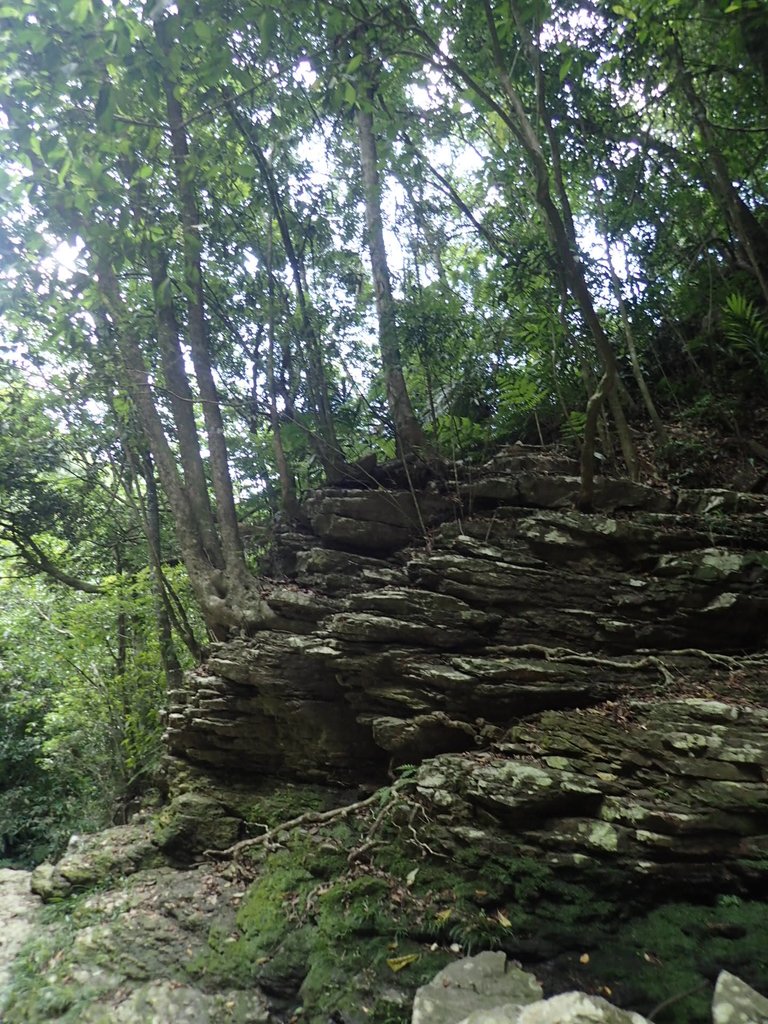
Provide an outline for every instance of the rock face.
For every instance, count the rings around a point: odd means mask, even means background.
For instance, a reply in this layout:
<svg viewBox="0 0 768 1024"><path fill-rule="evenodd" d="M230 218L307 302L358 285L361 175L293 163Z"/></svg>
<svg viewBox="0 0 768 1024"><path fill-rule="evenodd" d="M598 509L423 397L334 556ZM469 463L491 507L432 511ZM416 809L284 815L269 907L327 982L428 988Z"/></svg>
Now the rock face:
<svg viewBox="0 0 768 1024"><path fill-rule="evenodd" d="M137 848L145 842L140 828L123 825L100 843L88 837L82 851L71 851L60 864L59 886L49 897L66 900L68 891L61 884L76 864L90 863L90 871L81 886L98 884L98 891L69 904L67 913L34 934L35 947L26 953L26 970L11 976L7 992L0 984L0 1001L7 1024L54 1021L78 1024L264 1024L274 1019L261 992L234 979L214 988L199 981L194 962L206 951L209 929L227 932L233 925L237 900L243 894L241 883L198 868L182 871L167 867L148 868L135 861L130 875L124 880L108 875L109 865L101 858L108 844ZM104 874L97 878L99 860Z"/></svg>
<svg viewBox="0 0 768 1024"><path fill-rule="evenodd" d="M569 886L602 888L625 907L658 905L666 900L700 900L703 893L759 891L768 875L767 851L768 791L765 781L768 758L768 711L736 707L718 701L689 698L680 700L628 701L617 721L614 708L550 712L513 727L491 752L444 754L425 762L415 774L417 790L426 806L424 843L452 858L471 860L478 849L477 870L482 873L491 851L537 867L539 908L526 908L515 925L519 948L543 956L551 949L589 941L583 914L575 917L569 927L566 911L585 896L567 893ZM549 924L542 910L545 899L552 899Z"/></svg>
<svg viewBox="0 0 768 1024"><path fill-rule="evenodd" d="M312 533L279 533L275 559L285 578L263 584L278 627L219 647L201 671L188 676L185 688L172 694L168 720L168 747L180 758L215 769L331 782L381 778L387 764L416 762L431 754L485 747L516 720L542 711L595 706L611 700L681 695L759 697L768 691L768 497L724 491L667 491L619 480L598 481L596 515L572 511L579 484L568 460L515 445L483 467L462 467L450 483L433 482L415 496L406 490L326 490L306 503Z"/></svg>
<svg viewBox="0 0 768 1024"><path fill-rule="evenodd" d="M738 978L726 971L722 971L718 978L714 993L712 1009L712 1024L751 1024L768 1021L768 999L758 993Z"/></svg>
<svg viewBox="0 0 768 1024"><path fill-rule="evenodd" d="M485 1010L498 1012L503 1006L519 1007L541 1000L542 989L534 977L513 965L507 965L505 953L486 951L476 956L460 960L443 969L430 983L417 991L413 1007L412 1024L457 1024L472 1015Z"/></svg>
<svg viewBox="0 0 768 1024"><path fill-rule="evenodd" d="M619 480L598 481L596 514L572 511L579 486L571 463L554 455L514 446L483 467L462 467L451 484L432 482L422 491L320 491L306 505L312 533L279 535L275 559L286 575L263 587L280 627L222 645L173 697L168 718L168 747L177 758L219 771L336 783L383 779L386 768L447 754L440 770L455 774L454 796L533 834L540 825L546 834L529 840L549 857L599 857L651 878L749 878L761 873L768 841L766 713L756 707L768 694L768 497L724 491L668 491ZM494 782L484 778L482 751L492 754Z"/></svg>

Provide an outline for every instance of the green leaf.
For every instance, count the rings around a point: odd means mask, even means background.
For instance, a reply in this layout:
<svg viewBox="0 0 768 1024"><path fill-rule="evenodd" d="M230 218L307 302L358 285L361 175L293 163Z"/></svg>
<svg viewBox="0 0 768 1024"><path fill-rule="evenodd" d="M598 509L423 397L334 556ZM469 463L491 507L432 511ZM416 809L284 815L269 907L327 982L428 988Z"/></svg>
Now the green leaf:
<svg viewBox="0 0 768 1024"><path fill-rule="evenodd" d="M357 98L357 93L353 84L349 82L346 82L344 90L344 96L345 102L353 106L355 105Z"/></svg>
<svg viewBox="0 0 768 1024"><path fill-rule="evenodd" d="M364 58L363 54L356 54L349 62L346 69L346 73L351 75L360 67L362 63Z"/></svg>
<svg viewBox="0 0 768 1024"><path fill-rule="evenodd" d="M213 34L212 30L208 24L200 20L196 20L193 24L193 29L195 33L201 41L207 44L213 41Z"/></svg>
<svg viewBox="0 0 768 1024"><path fill-rule="evenodd" d="M77 0L70 16L75 23L80 24L84 23L92 13L92 0Z"/></svg>
<svg viewBox="0 0 768 1024"><path fill-rule="evenodd" d="M62 185L64 183L73 164L72 158L68 153L63 160L57 174L58 185Z"/></svg>

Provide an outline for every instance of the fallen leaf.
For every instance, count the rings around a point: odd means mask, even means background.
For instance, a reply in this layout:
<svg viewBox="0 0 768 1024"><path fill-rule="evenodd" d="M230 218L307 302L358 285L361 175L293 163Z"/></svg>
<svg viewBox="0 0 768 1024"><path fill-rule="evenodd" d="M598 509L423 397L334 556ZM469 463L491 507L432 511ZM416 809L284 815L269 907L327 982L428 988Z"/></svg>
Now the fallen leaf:
<svg viewBox="0 0 768 1024"><path fill-rule="evenodd" d="M419 870L419 868L417 867L410 871L406 877L406 883L409 887L413 885Z"/></svg>
<svg viewBox="0 0 768 1024"><path fill-rule="evenodd" d="M590 957L588 953L583 953L579 958L580 963L585 965L590 962Z"/></svg>
<svg viewBox="0 0 768 1024"><path fill-rule="evenodd" d="M402 956L387 959L386 963L393 972L398 972L402 970L419 959L419 954L410 954Z"/></svg>
<svg viewBox="0 0 768 1024"><path fill-rule="evenodd" d="M440 911L435 914L435 920L440 924L445 923L450 917L452 912L451 908L447 908L447 909Z"/></svg>
<svg viewBox="0 0 768 1024"><path fill-rule="evenodd" d="M651 952L643 952L643 959L647 962L656 966L662 966L662 962L660 958L655 954Z"/></svg>
<svg viewBox="0 0 768 1024"><path fill-rule="evenodd" d="M505 928L512 928L511 922L502 910L497 910L496 914L496 918L501 925Z"/></svg>

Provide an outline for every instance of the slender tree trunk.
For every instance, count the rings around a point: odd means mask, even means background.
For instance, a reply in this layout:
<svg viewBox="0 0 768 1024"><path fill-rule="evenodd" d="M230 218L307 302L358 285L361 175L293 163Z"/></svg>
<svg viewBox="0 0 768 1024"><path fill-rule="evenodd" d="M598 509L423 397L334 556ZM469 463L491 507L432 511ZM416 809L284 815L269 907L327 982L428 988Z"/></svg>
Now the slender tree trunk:
<svg viewBox="0 0 768 1024"><path fill-rule="evenodd" d="M180 341L180 330L175 310L165 255L148 246L146 261L150 272L154 301L158 344L161 356L168 398L175 425L186 489L198 523L205 551L213 566L224 568L223 557L215 526L203 461L200 449L194 407L194 398L184 366L184 358Z"/></svg>
<svg viewBox="0 0 768 1024"><path fill-rule="evenodd" d="M697 90L691 74L686 65L681 45L675 34L670 49L683 92L689 104L711 165L713 179L731 229L742 244L766 302L768 301L768 236L740 196L735 186L725 158L719 146L703 100Z"/></svg>
<svg viewBox="0 0 768 1024"><path fill-rule="evenodd" d="M610 241L607 235L605 237L607 266L612 287L618 303L634 377L657 436L660 443L666 443L667 439L666 429L653 400L642 370L635 342L634 334L622 293L621 283L617 275L612 261Z"/></svg>
<svg viewBox="0 0 768 1024"><path fill-rule="evenodd" d="M133 470L128 480L123 476L122 483L125 496L142 528L147 544L149 568L153 583L153 591L157 586L157 599L162 603L163 617L168 626L170 647L164 640L165 628L158 611L158 634L161 641L161 655L165 663L165 649L169 652L166 675L170 683L175 680L175 666L179 665L173 640L174 628L197 663L203 659L203 653L178 599L169 586L163 570L162 557L159 496L154 466L150 452L146 448L138 456L129 430L123 416L113 407L118 426L120 441ZM139 487L131 484L141 478L146 482L146 494L142 493ZM181 616L177 611L172 599L179 605Z"/></svg>
<svg viewBox="0 0 768 1024"><path fill-rule="evenodd" d="M102 334L109 332L114 334L129 394L156 464L162 485L170 506L183 559L194 591L208 622L222 639L227 626L237 624L237 616L224 604L225 588L221 572L212 567L206 555L196 518L176 463L176 459L165 435L163 423L156 406L134 324L124 307L114 269L104 253L95 253L96 273L100 290L113 324L103 317Z"/></svg>
<svg viewBox="0 0 768 1024"><path fill-rule="evenodd" d="M173 632L168 600L163 584L162 563L160 508L153 463L149 453L144 451L142 459L142 472L146 489L146 531L149 556L149 564L155 608L155 617L160 653L168 688L174 688L180 685L182 680L182 672L173 639Z"/></svg>
<svg viewBox="0 0 768 1024"><path fill-rule="evenodd" d="M295 480L290 468L283 444L281 426L277 400L277 385L275 369L275 310L274 279L272 261L272 231L270 222L267 257L268 289L268 346L266 371L273 445L280 486L281 510L290 516L295 517L298 511Z"/></svg>
<svg viewBox="0 0 768 1024"><path fill-rule="evenodd" d="M116 619L116 655L115 676L124 681L128 658L128 618L121 597ZM124 568L121 549L119 543L115 548L115 571L118 578L122 577Z"/></svg>
<svg viewBox="0 0 768 1024"><path fill-rule="evenodd" d="M403 374L399 345L393 294L382 225L381 200L377 153L370 102L368 97L356 109L356 115L368 238L379 328L379 342L388 400L402 456L426 453L427 443L423 430L415 415Z"/></svg>
<svg viewBox="0 0 768 1024"><path fill-rule="evenodd" d="M183 238L184 273L187 296L187 328L190 351L203 409L203 416L210 455L210 468L223 556L228 577L239 585L246 585L248 577L238 525L220 400L214 379L210 357L208 323L205 309L202 268L202 243L200 235L200 221L194 184L194 172L189 160L189 150L182 107L175 91L175 84L163 70L162 78L166 101ZM166 61L166 68L171 66L171 47L168 19L156 21L156 36Z"/></svg>
<svg viewBox="0 0 768 1024"><path fill-rule="evenodd" d="M556 253L562 264L569 287L593 340L604 371L600 384L590 400L587 415L597 417L604 400L608 399L614 419L628 472L633 480L638 475L634 447L617 393L618 365L614 351L595 309L584 271L583 265L569 235L568 223L572 221L566 190L562 188L562 199L566 206L562 214L553 198L550 185L550 173L541 143L527 114L521 99L506 70L491 8L488 0L483 0L496 69L504 92L510 105L512 117L506 119L525 151L536 186L536 200L545 217ZM589 450L589 437L585 437L582 467L593 459L594 453ZM592 496L583 485L581 502L584 506L591 504Z"/></svg>
<svg viewBox="0 0 768 1024"><path fill-rule="evenodd" d="M293 243L283 200L280 194L271 164L258 142L254 126L241 115L229 92L225 92L227 107L233 120L243 136L259 168L278 227L294 282L297 303L307 355L307 377L312 401L317 417L318 435L311 438L328 480L332 482L344 476L346 463L338 441L330 400L327 377L320 344L306 295L304 267Z"/></svg>

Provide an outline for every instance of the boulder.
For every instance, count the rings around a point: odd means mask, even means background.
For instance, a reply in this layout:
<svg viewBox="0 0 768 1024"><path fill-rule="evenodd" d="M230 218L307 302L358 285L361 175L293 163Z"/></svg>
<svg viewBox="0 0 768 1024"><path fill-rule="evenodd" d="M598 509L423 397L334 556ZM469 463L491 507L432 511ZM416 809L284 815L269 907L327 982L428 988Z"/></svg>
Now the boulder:
<svg viewBox="0 0 768 1024"><path fill-rule="evenodd" d="M768 1000L738 978L727 971L721 971L718 977L713 998L712 1011L712 1024L765 1024L768 1020Z"/></svg>
<svg viewBox="0 0 768 1024"><path fill-rule="evenodd" d="M504 952L486 951L475 956L459 960L440 971L431 982L417 991L413 1005L412 1024L457 1024L477 1010L491 1010L503 1004L510 1004L517 1007L540 1000L543 991L534 977L513 964L508 964Z"/></svg>
<svg viewBox="0 0 768 1024"><path fill-rule="evenodd" d="M156 842L149 823L136 821L127 825L114 827L95 834L72 837L64 855L56 864L42 863L32 873L31 890L45 902L62 898L74 892L81 892L115 879L133 874L142 869L164 864L166 860Z"/></svg>

